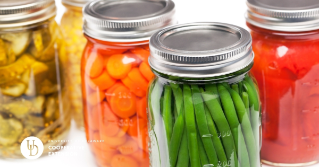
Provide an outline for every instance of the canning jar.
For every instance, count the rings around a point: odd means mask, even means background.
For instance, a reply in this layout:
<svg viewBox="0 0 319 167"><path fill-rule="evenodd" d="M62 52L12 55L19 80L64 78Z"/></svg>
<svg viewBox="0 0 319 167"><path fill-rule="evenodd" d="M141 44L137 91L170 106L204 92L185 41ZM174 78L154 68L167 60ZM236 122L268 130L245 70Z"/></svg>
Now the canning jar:
<svg viewBox="0 0 319 167"><path fill-rule="evenodd" d="M62 3L66 7L66 11L63 16L61 22L61 29L64 36L64 41L66 54L64 67L65 71L64 79L65 79L66 94L69 98L70 108L71 113L72 111L72 116L76 123L78 129L84 129L83 112L82 100L81 83L81 59L84 48L87 41L83 34L82 25L83 27L83 20L82 9L85 4L91 0L63 0Z"/></svg>
<svg viewBox="0 0 319 167"><path fill-rule="evenodd" d="M255 53L255 65L252 69L252 72L256 77L259 86L261 97L263 116L263 147L261 153L262 161L267 164L278 166L304 166L316 163L319 159L319 127L318 123L319 117L318 113L319 109L319 23L318 15L319 9L318 1L312 0L305 1L293 0L283 0L279 1L271 0L248 0L247 24L251 30L251 34L253 39L253 49Z"/></svg>
<svg viewBox="0 0 319 167"><path fill-rule="evenodd" d="M253 65L254 56L251 46L251 37L248 31L234 25L219 23L189 23L164 28L156 33L151 37L150 44L151 55L149 61L152 70L157 78L150 84L148 100L149 111L148 116L149 123L150 153L151 166L156 167L179 166L183 167L188 166L196 167L203 166L230 167L260 167L260 124L260 104L257 86L253 77L249 72Z"/></svg>
<svg viewBox="0 0 319 167"><path fill-rule="evenodd" d="M84 119L87 138L90 141L96 140L101 142L88 142L99 166L111 167L149 167L148 148L148 138L146 109L147 103L147 91L149 83L154 76L148 63L148 58L150 54L148 43L150 36L158 29L174 23L174 2L165 0L153 1L144 1L140 0L130 1L116 1L109 0L105 1L94 1L88 4L84 8L84 32L88 41L83 54L81 67L82 77L82 87L84 107Z"/></svg>
<svg viewBox="0 0 319 167"><path fill-rule="evenodd" d="M65 143L52 143L51 140L58 140L65 139L69 130L70 122L70 115L63 108L62 101L64 100L61 91L62 88L60 74L60 62L59 57L62 40L58 26L54 20L56 9L54 0L38 1L34 0L24 1L13 1L5 0L0 2L0 158L21 158L20 143L27 137L34 136L40 138L44 145L44 154L49 151L48 146L53 145L57 146Z"/></svg>

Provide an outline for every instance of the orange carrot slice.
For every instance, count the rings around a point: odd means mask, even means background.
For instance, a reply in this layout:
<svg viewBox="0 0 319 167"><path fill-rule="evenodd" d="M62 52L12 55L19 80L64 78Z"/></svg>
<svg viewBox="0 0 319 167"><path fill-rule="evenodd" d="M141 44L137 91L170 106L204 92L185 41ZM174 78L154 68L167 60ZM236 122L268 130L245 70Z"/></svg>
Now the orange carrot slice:
<svg viewBox="0 0 319 167"><path fill-rule="evenodd" d="M138 137L140 132L143 128L147 126L147 121L145 119L137 117L138 116L135 116L130 119L130 124L129 128L127 132L127 134L136 139Z"/></svg>
<svg viewBox="0 0 319 167"><path fill-rule="evenodd" d="M96 54L91 54L88 58L85 65L85 71L88 76L92 78L95 78L102 74L104 68L103 57L99 54L94 53Z"/></svg>
<svg viewBox="0 0 319 167"><path fill-rule="evenodd" d="M128 77L127 77L123 79L122 80L123 84L131 90L129 91L132 91L136 96L141 97L145 96L146 95L146 91L141 87L142 86L134 82Z"/></svg>
<svg viewBox="0 0 319 167"><path fill-rule="evenodd" d="M155 76L152 71L149 65L144 62L139 66L139 70L144 77L149 81L151 81L154 77Z"/></svg>
<svg viewBox="0 0 319 167"><path fill-rule="evenodd" d="M97 149L94 153L95 153L97 160L98 164L104 167L108 167L112 160L114 156L118 154L118 152L110 152Z"/></svg>
<svg viewBox="0 0 319 167"><path fill-rule="evenodd" d="M147 152L149 151L148 148L149 137L148 134L148 127L144 127L141 131L141 133L139 133L138 140L138 144L140 148Z"/></svg>
<svg viewBox="0 0 319 167"><path fill-rule="evenodd" d="M127 135L125 135L121 137L110 137L104 134L105 133L100 133L101 135L101 140L105 140L104 141L105 146L111 146L112 149L112 146L116 146L116 147L121 145L125 143L127 139L126 136Z"/></svg>
<svg viewBox="0 0 319 167"><path fill-rule="evenodd" d="M147 119L147 113L146 111L147 107L146 109L147 105L147 99L148 98L144 97L140 99L137 99L137 104L136 106L137 110L136 108L137 112L137 115L142 118Z"/></svg>
<svg viewBox="0 0 319 167"><path fill-rule="evenodd" d="M130 52L131 52L137 56L145 62L148 63L148 58L150 54L150 52L142 48L138 47L135 48L130 50Z"/></svg>
<svg viewBox="0 0 319 167"><path fill-rule="evenodd" d="M148 162L149 158L148 152L147 154L146 152L142 150L139 150L133 154L129 155L136 160L141 164L146 161Z"/></svg>
<svg viewBox="0 0 319 167"><path fill-rule="evenodd" d="M138 68L134 68L129 72L128 76L131 80L139 85L140 85L141 88L145 91L147 91L148 87L148 81L143 77Z"/></svg>
<svg viewBox="0 0 319 167"><path fill-rule="evenodd" d="M89 113L88 124L89 128L95 131L99 129L100 123L101 122L100 119L100 110L99 112L100 108L99 105L97 105L95 106L91 109Z"/></svg>
<svg viewBox="0 0 319 167"><path fill-rule="evenodd" d="M138 162L131 157L129 156L117 154L117 155L114 156L111 162L111 166L114 167L139 167L139 166Z"/></svg>
<svg viewBox="0 0 319 167"><path fill-rule="evenodd" d="M120 86L124 86L122 83L118 82L116 83L111 87L107 90L105 94L108 102L110 102L111 98L112 97L116 95L112 92L116 89L116 88Z"/></svg>
<svg viewBox="0 0 319 167"><path fill-rule="evenodd" d="M118 116L122 118L128 118L132 116L136 113L136 96L130 92L127 88L123 86L118 86L113 92L114 96L111 97L110 102L111 108L114 113Z"/></svg>
<svg viewBox="0 0 319 167"><path fill-rule="evenodd" d="M119 122L119 124L121 128L119 132L117 132L119 133L114 136L116 137L121 137L125 135L129 127L129 123L130 119L128 118L124 119L121 119Z"/></svg>
<svg viewBox="0 0 319 167"><path fill-rule="evenodd" d="M86 98L88 102L91 106L94 106L99 103L103 101L105 97L105 93L102 91L96 91L94 92L93 92L86 97L88 98Z"/></svg>
<svg viewBox="0 0 319 167"><path fill-rule="evenodd" d="M107 70L110 75L114 78L119 79L125 78L129 72L131 70L132 66L131 62L128 62L131 60L129 60L130 58L124 54L115 54L117 55L112 55L109 59L107 63Z"/></svg>
<svg viewBox="0 0 319 167"><path fill-rule="evenodd" d="M90 79L90 81L88 83L92 89L98 89L102 91L103 90L105 90L109 88L115 84L116 80L111 77L107 72L108 71L104 70L101 75L96 78Z"/></svg>
<svg viewBox="0 0 319 167"><path fill-rule="evenodd" d="M99 116L103 117L103 120L102 126L100 132L101 133L102 133L106 136L107 136L111 137L116 135L119 131L120 129L119 124L119 120L117 116L113 113L107 103L108 102L102 102L101 106L102 110L102 115Z"/></svg>
<svg viewBox="0 0 319 167"><path fill-rule="evenodd" d="M130 60L132 63L132 67L136 67L143 62L141 58L140 58L134 54L130 52L126 52L125 55L130 58L132 58Z"/></svg>
<svg viewBox="0 0 319 167"><path fill-rule="evenodd" d="M132 139L128 139L124 144L118 147L119 152L124 155L129 155L135 153L137 151L138 151L139 148L137 142Z"/></svg>

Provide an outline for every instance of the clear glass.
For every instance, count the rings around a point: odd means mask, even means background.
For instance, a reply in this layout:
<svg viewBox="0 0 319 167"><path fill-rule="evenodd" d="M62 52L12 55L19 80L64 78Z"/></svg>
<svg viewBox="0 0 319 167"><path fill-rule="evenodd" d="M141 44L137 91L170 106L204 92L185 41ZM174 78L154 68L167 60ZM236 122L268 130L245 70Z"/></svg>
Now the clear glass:
<svg viewBox="0 0 319 167"><path fill-rule="evenodd" d="M158 73L159 77L154 80L150 86L148 100L149 110L148 114L149 124L150 151L151 167L166 167L170 166L183 167L197 167L201 166L210 167L260 167L260 150L261 146L260 137L261 126L260 117L260 104L257 86L252 76L248 75L247 72L252 65L235 74L215 78L214 82L208 82L206 78L201 79L206 82L189 82L182 78L167 76Z"/></svg>
<svg viewBox="0 0 319 167"><path fill-rule="evenodd" d="M81 68L82 74L82 87L84 107L84 119L87 139L91 141L98 140L103 142L90 142L89 144L99 166L104 167L124 167L128 166L133 167L149 167L147 121L146 108L147 100L146 96L149 83L154 76L148 64L148 58L150 54L148 46L148 41L129 43L115 43L97 40L87 36L88 42L84 51Z"/></svg>
<svg viewBox="0 0 319 167"><path fill-rule="evenodd" d="M63 87L60 75L61 73L60 62L62 39L58 26L52 17L51 19L44 22L24 27L5 29L0 29L0 158L23 158L20 149L20 144L26 137L33 136L37 137L42 140L44 147L44 156L49 150L48 146L53 145L55 146L65 144L63 143L48 142L51 140L61 140L66 139L70 126L70 114L65 110L62 103L65 97L62 92Z"/></svg>
<svg viewBox="0 0 319 167"><path fill-rule="evenodd" d="M64 75L66 95L69 97L70 109L72 116L76 123L78 129L84 129L83 112L82 98L81 85L81 59L86 42L87 41L83 34L82 26L83 22L82 7L76 7L64 4L66 11L63 16L61 22L61 29L64 36L64 46L66 54L63 58L65 63L64 64L64 69L65 73Z"/></svg>
<svg viewBox="0 0 319 167"><path fill-rule="evenodd" d="M261 93L261 97L263 116L263 147L261 153L262 160L265 163L277 166L304 166L318 162L319 157L319 134L319 126L318 122L319 118L319 49L319 30L313 31L292 33L267 30L248 24L251 30L253 41L253 48L255 55L255 65L251 71L256 77Z"/></svg>

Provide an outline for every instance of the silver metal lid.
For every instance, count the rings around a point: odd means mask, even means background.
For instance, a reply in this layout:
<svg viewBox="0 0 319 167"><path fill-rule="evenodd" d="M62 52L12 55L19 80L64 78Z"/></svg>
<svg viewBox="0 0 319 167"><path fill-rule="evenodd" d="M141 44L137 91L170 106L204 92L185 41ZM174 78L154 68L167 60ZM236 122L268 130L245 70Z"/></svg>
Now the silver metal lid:
<svg viewBox="0 0 319 167"><path fill-rule="evenodd" d="M155 0L151 1L147 0L96 0L89 3L85 6L83 10L84 14L84 27L83 27L85 34L94 38L107 41L122 42L139 41L148 40L155 31L159 29L175 23L174 17L175 11L175 5L172 1L168 0Z"/></svg>
<svg viewBox="0 0 319 167"><path fill-rule="evenodd" d="M292 32L297 32L314 30L319 29L319 0L247 0L248 11L246 14L246 20L251 24L262 28L279 31Z"/></svg>
<svg viewBox="0 0 319 167"><path fill-rule="evenodd" d="M36 0L1 0L0 3L0 28L5 28L23 26L32 24L40 22L48 19L55 16L56 12L55 0L40 0L42 1Z"/></svg>
<svg viewBox="0 0 319 167"><path fill-rule="evenodd" d="M152 68L158 72L173 76L192 78L214 77L229 74L240 70L250 65L253 61L254 56L252 50L251 43L252 41L249 32L242 28L237 26L223 23L217 23L212 22L208 23L191 23L172 26L165 28L157 32L151 37L150 44L151 55L149 59L149 63Z"/></svg>
<svg viewBox="0 0 319 167"><path fill-rule="evenodd" d="M69 5L78 7L82 7L87 3L93 0L62 0L63 3Z"/></svg>

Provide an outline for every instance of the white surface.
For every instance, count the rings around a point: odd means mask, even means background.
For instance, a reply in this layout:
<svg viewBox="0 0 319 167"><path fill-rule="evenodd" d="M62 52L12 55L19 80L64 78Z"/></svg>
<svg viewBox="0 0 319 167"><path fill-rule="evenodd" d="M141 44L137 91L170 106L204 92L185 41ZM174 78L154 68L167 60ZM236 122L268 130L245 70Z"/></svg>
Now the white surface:
<svg viewBox="0 0 319 167"><path fill-rule="evenodd" d="M177 18L179 23L194 22L206 22L204 21L222 22L234 24L247 28L245 22L244 14L246 10L245 0L180 0L173 0L176 4L177 10ZM20 166L29 167L92 167L96 167L93 157L87 145L82 143L74 142L70 142L67 146L84 146L85 150L77 151L78 156L57 156L51 157L47 156L36 160L14 160L8 161L0 160L0 167L22 167ZM85 140L85 136L84 132L77 130L72 124L71 132L69 136L69 140ZM57 21L59 21L65 9L61 4L61 0L57 0L58 9ZM60 153L68 153L73 151L64 150ZM319 165L315 165L317 166L312 167L319 167Z"/></svg>

